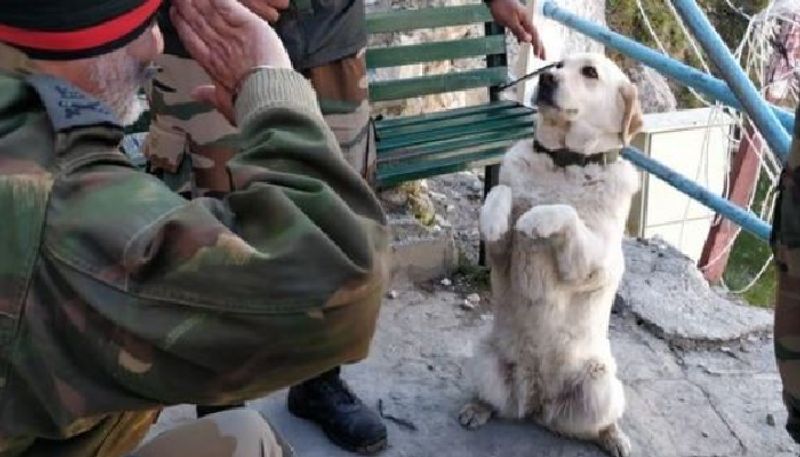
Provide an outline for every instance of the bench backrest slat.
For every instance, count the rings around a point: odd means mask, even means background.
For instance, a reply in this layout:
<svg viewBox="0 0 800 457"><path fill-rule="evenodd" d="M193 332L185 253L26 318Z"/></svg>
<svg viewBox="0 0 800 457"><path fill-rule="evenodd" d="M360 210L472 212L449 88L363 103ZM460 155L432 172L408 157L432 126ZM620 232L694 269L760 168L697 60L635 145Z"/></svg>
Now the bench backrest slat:
<svg viewBox="0 0 800 457"><path fill-rule="evenodd" d="M508 81L505 34L502 28L497 26L484 3L461 6L426 7L414 10L395 10L371 13L366 16L369 33L374 34L456 26L472 26L479 25L485 36L458 40L450 39L414 44L379 46L369 47L366 54L368 69L375 70L424 63L469 58L485 58L487 68L462 71L452 71L442 74L417 76L409 78L387 77L391 73L377 72L378 80L371 81L369 85L370 100L374 102L405 99L414 97L479 88L489 88L493 101L496 97L492 89Z"/></svg>
<svg viewBox="0 0 800 457"><path fill-rule="evenodd" d="M500 35L485 36L486 37L411 45L368 49L366 56L368 68L373 69L420 63L505 53L505 37Z"/></svg>
<svg viewBox="0 0 800 457"><path fill-rule="evenodd" d="M489 105L475 105L441 112L423 113L419 115L410 117L387 118L376 120L376 125L379 129L390 131L394 129L409 126L424 124L431 122L439 122L447 119L451 119L469 116L480 113L493 113L511 108L517 106L516 102L506 100L496 102Z"/></svg>
<svg viewBox="0 0 800 457"><path fill-rule="evenodd" d="M432 7L413 10L395 10L371 13L366 16L367 27L369 34L406 31L425 28L433 28L451 26L466 25L484 22L489 22L493 20L489 11L483 4L447 7Z"/></svg>
<svg viewBox="0 0 800 457"><path fill-rule="evenodd" d="M456 157L463 156L466 151L477 150L499 147L507 147L516 140L532 137L533 126L530 124L505 131L485 132L467 137L457 138L449 138L396 150L384 153L380 159L380 165L401 164L412 159L417 163L428 161L438 161L449 156Z"/></svg>
<svg viewBox="0 0 800 457"><path fill-rule="evenodd" d="M444 74L385 81L377 81L370 84L370 100L375 101L383 101L404 99L417 96L426 95L499 85L507 80L507 67L492 67Z"/></svg>

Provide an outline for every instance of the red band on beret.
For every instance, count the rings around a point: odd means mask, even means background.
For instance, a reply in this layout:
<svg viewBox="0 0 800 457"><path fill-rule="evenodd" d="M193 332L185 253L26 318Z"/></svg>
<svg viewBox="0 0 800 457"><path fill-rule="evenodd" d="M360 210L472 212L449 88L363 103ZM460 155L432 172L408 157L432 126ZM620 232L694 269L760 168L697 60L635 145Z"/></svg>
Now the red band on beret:
<svg viewBox="0 0 800 457"><path fill-rule="evenodd" d="M56 32L24 29L0 24L0 42L5 42L9 44L33 50L54 51L77 51L94 48L120 39L140 27L154 15L159 7L162 0L145 0L143 4L128 12L106 22L80 30Z"/></svg>

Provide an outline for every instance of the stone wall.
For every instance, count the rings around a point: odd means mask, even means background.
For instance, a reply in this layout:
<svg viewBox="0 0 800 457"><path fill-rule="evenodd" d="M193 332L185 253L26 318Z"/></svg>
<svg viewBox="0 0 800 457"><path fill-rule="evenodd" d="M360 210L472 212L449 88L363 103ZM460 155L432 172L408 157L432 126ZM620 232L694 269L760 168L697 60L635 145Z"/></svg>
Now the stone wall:
<svg viewBox="0 0 800 457"><path fill-rule="evenodd" d="M461 107L487 101L487 90L480 89L471 91L441 94L394 102L376 104L374 110L376 114L395 115L411 115ZM403 45L469 38L483 36L482 26L470 27L451 27L433 30L427 29L404 33L381 34L370 37L370 46ZM603 47L577 33L555 23L538 18L537 23L544 36L549 55L555 58L563 54L583 51L602 52ZM455 60L429 63L377 70L370 75L374 79L389 79L438 74L485 66L485 59L460 59ZM446 5L451 6L473 3L465 0L376 0L368 4L367 11L378 11L393 8L414 8ZM591 20L605 24L605 0L563 0L563 6ZM516 76L516 64L521 47L510 34L507 40L511 78ZM504 96L511 98L516 96L512 90Z"/></svg>

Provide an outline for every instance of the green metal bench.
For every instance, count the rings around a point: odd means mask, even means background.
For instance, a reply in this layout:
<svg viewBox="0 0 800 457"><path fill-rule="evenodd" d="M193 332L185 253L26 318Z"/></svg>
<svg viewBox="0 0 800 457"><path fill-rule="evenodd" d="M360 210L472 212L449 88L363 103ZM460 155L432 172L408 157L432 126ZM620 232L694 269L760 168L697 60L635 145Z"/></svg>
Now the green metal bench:
<svg viewBox="0 0 800 457"><path fill-rule="evenodd" d="M488 166L486 180L487 189L496 182L497 165L506 149L516 141L533 135L533 110L513 101L500 101L498 88L508 81L506 46L504 29L494 22L488 9L483 4L449 7L431 7L414 10L397 10L367 14L368 33L373 34L478 24L484 24L484 37L387 47L370 47L367 51L367 65L370 70L429 62L486 56L486 68L401 79L373 81L369 84L370 102L377 102L406 99L419 96L487 87L489 93L489 103L433 113L380 119L376 120L377 162L375 181L376 187L387 187L407 181L484 166Z"/></svg>

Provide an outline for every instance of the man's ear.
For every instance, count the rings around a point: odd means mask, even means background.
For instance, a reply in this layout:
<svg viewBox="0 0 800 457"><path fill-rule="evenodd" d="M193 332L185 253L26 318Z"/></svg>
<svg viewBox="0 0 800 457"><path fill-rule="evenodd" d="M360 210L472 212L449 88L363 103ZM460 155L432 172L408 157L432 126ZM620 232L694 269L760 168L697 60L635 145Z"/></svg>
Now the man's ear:
<svg viewBox="0 0 800 457"><path fill-rule="evenodd" d="M643 126L643 120L641 108L638 97L638 91L635 85L631 83L624 83L619 90L623 101L624 111L621 128L621 137L623 144L628 145L633 137L640 131Z"/></svg>

